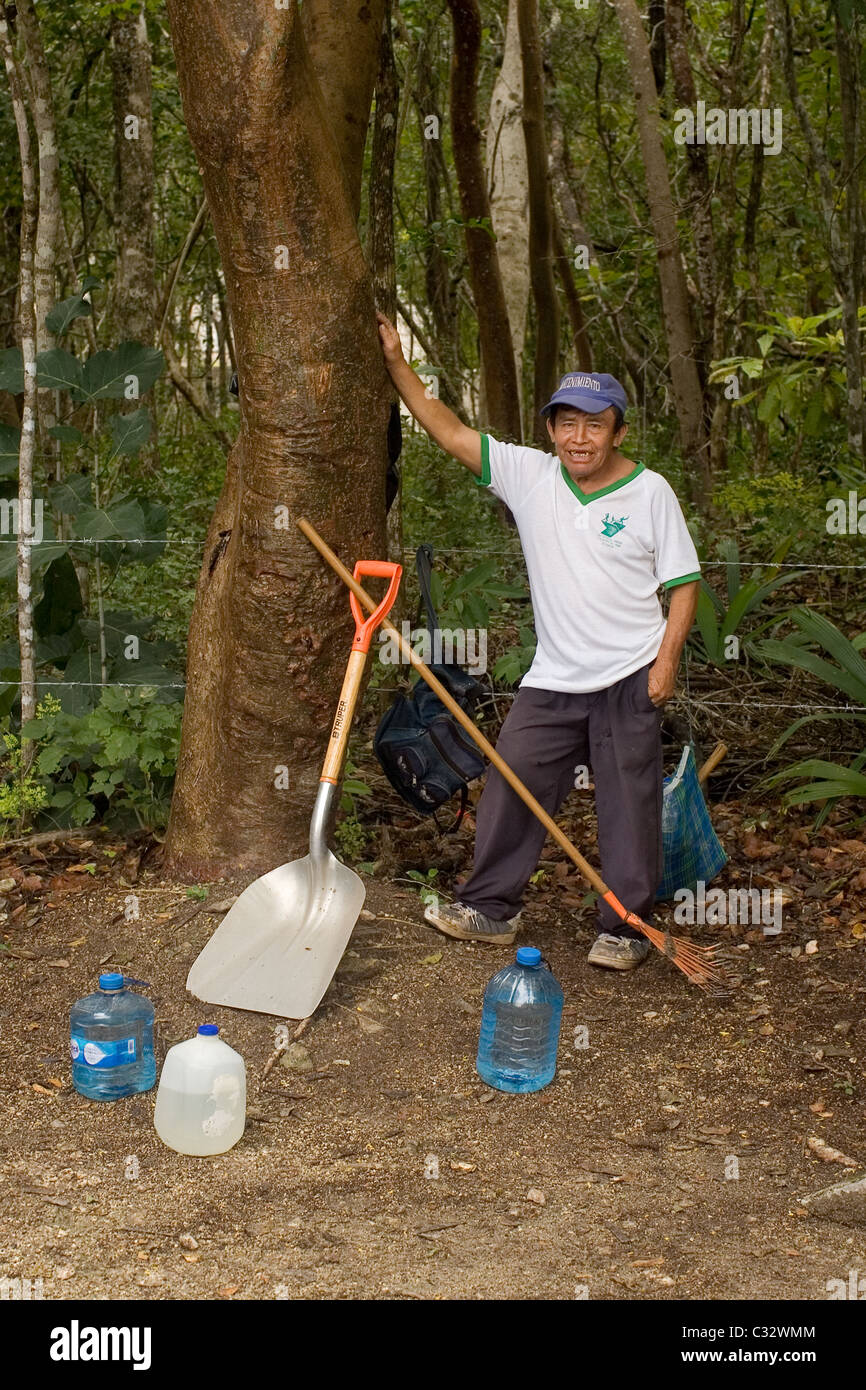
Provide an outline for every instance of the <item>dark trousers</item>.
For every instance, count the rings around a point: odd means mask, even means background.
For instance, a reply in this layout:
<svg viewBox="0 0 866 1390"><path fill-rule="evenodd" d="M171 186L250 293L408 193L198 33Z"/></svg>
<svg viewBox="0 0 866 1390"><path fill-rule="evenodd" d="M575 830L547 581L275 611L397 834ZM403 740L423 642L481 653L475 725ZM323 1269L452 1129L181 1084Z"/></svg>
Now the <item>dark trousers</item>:
<svg viewBox="0 0 866 1390"><path fill-rule="evenodd" d="M576 769L592 766L602 876L623 905L647 920L651 916L663 868L661 826L663 768L660 731L661 713L648 698L648 664L605 690L585 693L566 693L521 687L497 740L497 751L551 816L556 814L576 782ZM526 886L536 868L547 831L493 766L489 768L477 810L474 869L459 891L458 900L495 919L511 918L519 911ZM598 930L640 936L624 925L608 905L601 902ZM584 774L574 795L588 795L580 786L588 780Z"/></svg>

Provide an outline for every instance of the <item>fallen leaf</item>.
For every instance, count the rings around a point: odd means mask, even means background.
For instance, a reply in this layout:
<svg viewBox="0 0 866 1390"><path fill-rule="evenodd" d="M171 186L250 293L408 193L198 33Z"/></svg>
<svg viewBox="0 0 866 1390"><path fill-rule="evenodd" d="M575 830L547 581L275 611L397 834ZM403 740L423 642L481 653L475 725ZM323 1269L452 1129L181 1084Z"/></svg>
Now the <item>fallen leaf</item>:
<svg viewBox="0 0 866 1390"><path fill-rule="evenodd" d="M222 1286L218 1291L218 1297L229 1299L237 1292L240 1287L239 1285Z"/></svg>
<svg viewBox="0 0 866 1390"><path fill-rule="evenodd" d="M850 1158L827 1144L819 1136L810 1136L807 1140L807 1147L825 1162L835 1162L849 1168L857 1168L859 1165L857 1161Z"/></svg>
<svg viewBox="0 0 866 1390"><path fill-rule="evenodd" d="M477 1164L474 1164L462 1161L450 1161L450 1168L455 1171L462 1172L473 1172L477 1170Z"/></svg>
<svg viewBox="0 0 866 1390"><path fill-rule="evenodd" d="M427 956L422 959L421 963L427 965L431 965L439 963L442 958L442 952L440 951Z"/></svg>
<svg viewBox="0 0 866 1390"><path fill-rule="evenodd" d="M55 1093L37 1083L32 1083L32 1089L36 1092L40 1094L53 1097Z"/></svg>
<svg viewBox="0 0 866 1390"><path fill-rule="evenodd" d="M63 1085L63 1081L60 1079L52 1077L47 1078L48 1084L62 1090Z"/></svg>
<svg viewBox="0 0 866 1390"><path fill-rule="evenodd" d="M385 1031L383 1025L364 1015L356 1014L357 1021L363 1032L367 1034L375 1034Z"/></svg>
<svg viewBox="0 0 866 1390"><path fill-rule="evenodd" d="M82 936L68 943L69 948L76 948L86 943L87 938L86 936Z"/></svg>

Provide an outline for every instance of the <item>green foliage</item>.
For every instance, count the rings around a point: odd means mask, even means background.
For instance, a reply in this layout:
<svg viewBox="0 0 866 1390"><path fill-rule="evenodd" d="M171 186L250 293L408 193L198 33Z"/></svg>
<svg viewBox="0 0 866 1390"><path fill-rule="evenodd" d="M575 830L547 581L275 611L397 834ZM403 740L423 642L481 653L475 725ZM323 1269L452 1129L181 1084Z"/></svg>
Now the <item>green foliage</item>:
<svg viewBox="0 0 866 1390"><path fill-rule="evenodd" d="M357 770L354 764L347 760L341 787L340 807L347 816L357 817L357 797L366 798L372 796L372 788L364 781L355 775Z"/></svg>
<svg viewBox="0 0 866 1390"><path fill-rule="evenodd" d="M356 814L345 815L337 822L334 832L335 842L342 858L355 863L362 859L368 843L368 833Z"/></svg>
<svg viewBox="0 0 866 1390"><path fill-rule="evenodd" d="M796 476L787 470L778 470L767 474L744 476L730 480L716 490L713 502L737 523L746 523L750 530L768 531L774 535L791 532L802 527L805 519L813 519L815 529L823 529L825 514L822 493L817 483L801 476Z"/></svg>
<svg viewBox="0 0 866 1390"><path fill-rule="evenodd" d="M709 382L720 384L733 372L741 372L751 381L759 382L759 386L736 399L734 403L741 407L758 399L757 419L766 425L775 424L783 418L795 424L806 436L820 436L844 423L847 405L847 387L844 363L844 338L841 328L828 329L821 334L816 330L841 316L841 306L827 312L805 318L775 311L770 315L774 322L746 324L757 336L759 356L738 355L713 363ZM866 328L866 310L859 310Z"/></svg>
<svg viewBox="0 0 866 1390"><path fill-rule="evenodd" d="M430 867L424 872L414 869L407 870L407 877L414 884L420 885L418 890L421 901L426 906L438 904L439 895L434 886L437 880L439 871L434 867Z"/></svg>
<svg viewBox="0 0 866 1390"><path fill-rule="evenodd" d="M519 641L507 648L497 659L493 667L494 678L512 686L516 685L529 668L533 660L537 644L534 630L530 627L524 626L519 629Z"/></svg>
<svg viewBox="0 0 866 1390"><path fill-rule="evenodd" d="M45 820L52 825L84 825L100 814L110 823L123 828L133 825L155 829L165 825L180 739L181 711L178 704L159 703L157 689L145 686L129 691L105 688L97 706L83 715L69 714L52 695L40 702L35 719L22 726L22 736L35 742L34 773L42 777L46 798L42 806Z"/></svg>
<svg viewBox="0 0 866 1390"><path fill-rule="evenodd" d="M0 759L0 817L4 838L8 833L10 824L14 822L19 830L47 804L48 797L35 769L25 761L21 738L10 729L8 716L3 722L2 742L5 752Z"/></svg>
<svg viewBox="0 0 866 1390"><path fill-rule="evenodd" d="M783 640L765 640L755 645L762 658L808 672L834 690L843 698L866 707L866 661L861 653L866 647L866 632L851 641L824 615L806 608L795 608L789 615L799 632ZM800 784L784 794L785 804L798 805L819 800L826 802L815 824L822 825L840 796L866 797L866 777L861 770L866 762L865 752L856 757L849 767L819 759L809 759L791 764L767 779L767 786L778 786L795 780ZM841 709L805 716L794 721L775 742L767 757L773 757L789 738L807 725L837 720L866 725L866 711ZM823 657L814 647L824 650Z"/></svg>
<svg viewBox="0 0 866 1390"><path fill-rule="evenodd" d="M774 552L772 566L757 566L747 580L743 581L738 544L729 539L719 544L718 553L725 563L727 603L718 595L705 578L701 578L696 617L697 634L691 639L699 654L708 663L723 666L732 660L731 649L739 653L742 642L737 635L743 621L770 597L776 590L796 577L794 573L779 574L781 563L790 546L792 538L788 537ZM750 628L748 639L742 639L747 651L755 651L754 636L779 618L772 616L756 627Z"/></svg>

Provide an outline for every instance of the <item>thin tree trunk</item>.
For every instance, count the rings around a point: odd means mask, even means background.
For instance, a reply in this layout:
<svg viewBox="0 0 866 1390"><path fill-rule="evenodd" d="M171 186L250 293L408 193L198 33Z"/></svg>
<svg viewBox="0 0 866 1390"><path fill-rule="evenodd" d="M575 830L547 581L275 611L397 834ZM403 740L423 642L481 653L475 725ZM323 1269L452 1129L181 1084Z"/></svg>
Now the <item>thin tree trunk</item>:
<svg viewBox="0 0 866 1390"><path fill-rule="evenodd" d="M529 192L529 250L531 277L536 314L536 335L534 373L533 435L545 448L549 442L545 421L539 413L558 385L560 309L554 272L552 210L544 110L544 82L538 20L538 0L518 0L518 17L523 67L524 95L523 127L526 145Z"/></svg>
<svg viewBox="0 0 866 1390"><path fill-rule="evenodd" d="M846 370L848 382L848 445L855 458L864 459L864 407L862 361L862 336L858 311L862 298L864 250L862 191L863 176L861 156L862 90L859 77L861 63L860 18L855 12L849 16L849 26L842 22L836 0L834 11L837 63L840 87L840 106L843 141L842 164L842 185L845 197L845 216L850 276L850 285L843 297L843 316L845 320Z"/></svg>
<svg viewBox="0 0 866 1390"><path fill-rule="evenodd" d="M503 57L491 97L486 156L491 212L515 356L515 369L520 391L521 421L525 415L523 408L523 361L530 282L529 236L528 229L529 196L526 143L522 126L523 92L523 71L517 10L519 0L509 0ZM527 433L523 423L521 438Z"/></svg>
<svg viewBox="0 0 866 1390"><path fill-rule="evenodd" d="M385 0L379 56L371 161L369 196L369 258L377 307L394 322L397 311L394 217L394 183L397 125L399 110L399 83L394 54L392 31L392 0ZM403 539L401 490L399 486L386 516L388 557L400 563L402 557ZM392 412L400 409L396 394L392 393Z"/></svg>
<svg viewBox="0 0 866 1390"><path fill-rule="evenodd" d="M864 409L862 375L862 353L856 282L859 271L855 271L852 260L855 247L846 248L842 238L837 200L838 177L810 119L798 85L795 67L791 12L787 0L772 0L787 88L811 159L812 168L816 176L832 275L842 304L842 325L844 339L848 409L847 414L848 444L852 456L859 461L864 457ZM851 126L851 111L843 120L843 137L846 125ZM843 101L850 94L843 92ZM845 160L850 156L846 147Z"/></svg>
<svg viewBox="0 0 866 1390"><path fill-rule="evenodd" d="M686 146L686 164L690 198L687 207L695 253L700 314L700 345L702 376L705 381L714 346L717 296L716 273L716 252L712 213L712 192L706 146L695 142ZM697 95L686 33L685 0L667 0L666 13L667 46L678 107L695 110Z"/></svg>
<svg viewBox="0 0 866 1390"><path fill-rule="evenodd" d="M665 0L649 0L648 8L649 30L649 47L657 95L661 96L665 86L666 76L666 55L667 41L666 6Z"/></svg>
<svg viewBox="0 0 866 1390"><path fill-rule="evenodd" d="M36 696L31 553L32 534L35 528L33 480L37 417L36 360L35 256L38 220L38 199L36 175L22 79L4 10L0 8L0 37L18 140L22 181L22 214L20 240L20 260L19 319L24 381L19 458L17 545L17 617L20 660L21 723L25 723L35 716ZM22 760L25 767L31 759L32 744L22 740Z"/></svg>
<svg viewBox="0 0 866 1390"><path fill-rule="evenodd" d="M593 371L591 347L587 333L584 313L574 279L571 260L564 245L558 219L554 213L554 254L557 271L565 295L573 342L579 368L583 371L589 372Z"/></svg>
<svg viewBox="0 0 866 1390"><path fill-rule="evenodd" d="M708 442L704 426L703 399L695 355L695 341L669 175L661 134L655 84L645 30L635 0L611 0L619 20L632 78L649 205L657 251L663 318L666 335L673 396L679 425L681 448L692 470L692 484L696 501L705 505L710 489Z"/></svg>
<svg viewBox="0 0 866 1390"><path fill-rule="evenodd" d="M481 363L487 419L478 423L503 438L519 441L521 428L519 395L510 325L496 247L490 229L490 211L476 103L481 35L481 18L476 0L448 0L454 33L451 75L451 113L454 157L464 221L466 245L481 348Z"/></svg>
<svg viewBox="0 0 866 1390"><path fill-rule="evenodd" d="M39 176L39 204L34 266L37 353L54 346L54 336L45 326L45 317L56 301L56 272L62 238L62 215L60 197L60 164L50 78L38 21L32 0L17 0L17 21L23 42L32 89L31 109L37 141ZM51 392L40 393L40 404L52 406Z"/></svg>
<svg viewBox="0 0 866 1390"><path fill-rule="evenodd" d="M133 340L152 347L157 337L154 244L154 185L151 51L143 5L138 13L115 15L111 23L115 174L114 223L118 246L118 261L109 314L111 336L118 341Z"/></svg>
<svg viewBox="0 0 866 1390"><path fill-rule="evenodd" d="M32 0L19 0L17 7L17 25L23 42L30 90L30 108L37 141L38 159L38 215L34 261L36 354L50 349L55 343L55 337L46 325L46 317L57 300L56 270L65 236L60 195L60 163L50 76L39 24ZM50 388L37 388L37 419L39 434L39 446L48 474L58 482L61 477L61 445L49 432L57 423L57 392ZM61 518L59 535L64 535L64 522Z"/></svg>
<svg viewBox="0 0 866 1390"><path fill-rule="evenodd" d="M297 530L293 518L306 514L346 560L382 556L385 544L384 489L390 386L382 361L370 282L338 144L307 48L298 5L277 11L271 0L167 0L186 122L202 174L222 262L239 366L241 430L228 460L226 482L209 530L190 631L182 745L166 849L172 872L211 877L230 870L262 871L302 853L352 631L345 593ZM380 28L361 18L331 61L332 92L339 93L356 65L377 68Z"/></svg>

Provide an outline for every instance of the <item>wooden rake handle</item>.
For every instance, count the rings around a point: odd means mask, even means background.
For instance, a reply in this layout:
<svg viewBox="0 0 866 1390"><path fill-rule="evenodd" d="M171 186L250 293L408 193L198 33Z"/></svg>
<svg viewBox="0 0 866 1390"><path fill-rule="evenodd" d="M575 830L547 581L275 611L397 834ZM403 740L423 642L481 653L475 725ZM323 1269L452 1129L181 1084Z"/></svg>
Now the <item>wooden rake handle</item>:
<svg viewBox="0 0 866 1390"><path fill-rule="evenodd" d="M622 905L589 862L584 858L556 823L506 763L487 739L392 624L384 620L381 627L397 645L404 659L412 665L521 799L545 827L550 835L576 866L584 877L624 921L633 916ZM373 612L377 605L306 519L298 518L297 526L366 609Z"/></svg>

